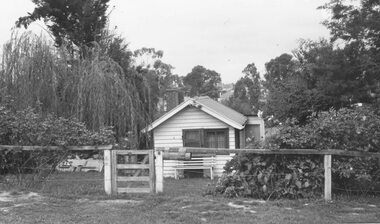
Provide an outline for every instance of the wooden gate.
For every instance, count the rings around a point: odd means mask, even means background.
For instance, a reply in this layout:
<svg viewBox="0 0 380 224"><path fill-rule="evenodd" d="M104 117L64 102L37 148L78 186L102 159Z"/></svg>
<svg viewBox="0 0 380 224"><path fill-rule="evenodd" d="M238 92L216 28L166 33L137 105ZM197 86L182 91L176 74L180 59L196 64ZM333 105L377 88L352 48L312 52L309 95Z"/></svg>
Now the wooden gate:
<svg viewBox="0 0 380 224"><path fill-rule="evenodd" d="M155 193L155 175L154 154L153 150L111 150L111 180L112 194L127 193Z"/></svg>

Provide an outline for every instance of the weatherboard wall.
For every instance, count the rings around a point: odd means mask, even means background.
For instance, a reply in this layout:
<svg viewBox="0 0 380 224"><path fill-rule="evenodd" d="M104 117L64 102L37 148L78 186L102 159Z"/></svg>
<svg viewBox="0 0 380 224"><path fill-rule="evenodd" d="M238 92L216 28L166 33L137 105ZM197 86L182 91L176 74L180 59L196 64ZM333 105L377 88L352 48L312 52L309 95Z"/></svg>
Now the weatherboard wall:
<svg viewBox="0 0 380 224"><path fill-rule="evenodd" d="M229 149L235 149L235 129L221 121L193 106L188 106L181 111L176 114L157 127L153 130L154 142L154 147L183 147L182 132L183 129L210 129L229 128ZM217 155L216 160L215 175L220 175L223 171L223 167L226 162L232 157L228 156L221 156ZM174 177L174 171L173 167L176 162L175 160L164 160L164 177Z"/></svg>

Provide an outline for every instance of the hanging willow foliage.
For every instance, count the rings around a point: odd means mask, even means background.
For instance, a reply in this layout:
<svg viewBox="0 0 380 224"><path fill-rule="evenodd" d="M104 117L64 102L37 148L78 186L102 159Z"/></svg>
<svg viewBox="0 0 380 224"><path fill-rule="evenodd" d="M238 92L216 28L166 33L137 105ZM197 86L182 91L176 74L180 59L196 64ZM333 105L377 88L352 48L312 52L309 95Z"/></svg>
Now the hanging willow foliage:
<svg viewBox="0 0 380 224"><path fill-rule="evenodd" d="M6 97L11 97L13 101L12 106L16 109L23 109L29 106L39 109L41 113L51 113L65 117L74 117L83 122L92 130L98 130L106 126L113 126L118 138L128 136L130 141L137 143L140 129L150 122L150 106L145 106L149 101L149 85L143 78L137 85L133 75L124 74L123 69L107 55L101 53L100 47L93 48L87 57L72 60L72 56L64 47L56 48L44 38L27 32L21 35L13 34L11 40L4 45L0 70L0 101Z"/></svg>

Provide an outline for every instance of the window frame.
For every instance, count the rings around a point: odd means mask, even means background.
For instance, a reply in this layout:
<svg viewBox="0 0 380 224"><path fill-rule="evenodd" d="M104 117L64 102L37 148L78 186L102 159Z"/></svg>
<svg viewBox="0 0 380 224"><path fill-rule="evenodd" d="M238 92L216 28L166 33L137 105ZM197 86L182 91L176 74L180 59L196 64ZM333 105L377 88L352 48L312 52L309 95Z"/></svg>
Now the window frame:
<svg viewBox="0 0 380 224"><path fill-rule="evenodd" d="M209 128L203 129L205 128L199 129L199 128L197 129L182 129L182 139L183 147L188 147L190 146L185 146L185 136L187 131L200 131L200 147L205 148L209 148L207 144L206 137L207 133L216 132L223 132L225 137L225 142L226 148L229 148L229 128Z"/></svg>

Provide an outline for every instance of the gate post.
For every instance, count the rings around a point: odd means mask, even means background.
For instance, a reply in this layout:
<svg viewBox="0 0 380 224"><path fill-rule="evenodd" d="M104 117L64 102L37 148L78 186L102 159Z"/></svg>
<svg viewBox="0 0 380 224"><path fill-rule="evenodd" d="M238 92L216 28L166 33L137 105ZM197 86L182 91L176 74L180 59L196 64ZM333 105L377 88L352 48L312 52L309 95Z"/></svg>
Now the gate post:
<svg viewBox="0 0 380 224"><path fill-rule="evenodd" d="M331 175L331 171L332 155L326 155L328 154L324 155L324 199L327 201L331 201L332 199L331 186L332 182Z"/></svg>
<svg viewBox="0 0 380 224"><path fill-rule="evenodd" d="M111 150L107 149L108 150L104 150L104 186L105 192L107 195L111 195L112 193L112 186L111 169Z"/></svg>
<svg viewBox="0 0 380 224"><path fill-rule="evenodd" d="M156 184L155 181L156 177L155 164L154 153L154 149L150 151L149 152L149 183L151 191L151 193L155 193L155 188Z"/></svg>
<svg viewBox="0 0 380 224"><path fill-rule="evenodd" d="M155 155L156 159L155 163L156 181L156 186L155 184L156 189L156 193L163 192L163 170L164 166L163 159L163 151L155 149Z"/></svg>

